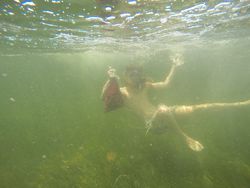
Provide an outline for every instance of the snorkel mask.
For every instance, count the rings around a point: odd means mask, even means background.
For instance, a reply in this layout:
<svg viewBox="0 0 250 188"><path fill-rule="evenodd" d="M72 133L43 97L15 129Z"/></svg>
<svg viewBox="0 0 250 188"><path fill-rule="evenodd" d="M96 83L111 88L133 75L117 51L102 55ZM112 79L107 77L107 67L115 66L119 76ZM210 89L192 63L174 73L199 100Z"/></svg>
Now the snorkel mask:
<svg viewBox="0 0 250 188"><path fill-rule="evenodd" d="M141 67L140 66L136 66L135 65L127 67L126 72L125 74L128 80L129 80L128 83L132 88L137 90L139 89L140 91L143 87L145 82L145 78L143 76L143 72Z"/></svg>

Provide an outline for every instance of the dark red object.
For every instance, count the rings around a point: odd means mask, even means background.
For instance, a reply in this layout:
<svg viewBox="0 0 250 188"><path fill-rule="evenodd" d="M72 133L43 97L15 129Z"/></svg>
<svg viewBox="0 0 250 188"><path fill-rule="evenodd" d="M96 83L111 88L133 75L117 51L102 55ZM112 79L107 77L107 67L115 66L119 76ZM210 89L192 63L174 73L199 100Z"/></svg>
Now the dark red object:
<svg viewBox="0 0 250 188"><path fill-rule="evenodd" d="M118 78L113 77L108 80L107 84L104 89L102 98L104 102L104 106L105 112L111 111L116 109L122 106L123 106L124 103L122 95L120 91L119 85L117 79Z"/></svg>

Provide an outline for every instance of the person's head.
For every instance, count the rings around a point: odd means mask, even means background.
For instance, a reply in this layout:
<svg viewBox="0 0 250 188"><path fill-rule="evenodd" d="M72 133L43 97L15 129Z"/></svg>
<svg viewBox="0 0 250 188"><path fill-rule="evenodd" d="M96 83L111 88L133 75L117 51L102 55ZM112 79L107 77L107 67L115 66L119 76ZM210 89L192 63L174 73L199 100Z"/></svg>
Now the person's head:
<svg viewBox="0 0 250 188"><path fill-rule="evenodd" d="M143 69L141 65L139 65L131 64L126 67L125 74L125 84L127 87L136 91L139 91L143 89L145 85L146 79L144 76Z"/></svg>

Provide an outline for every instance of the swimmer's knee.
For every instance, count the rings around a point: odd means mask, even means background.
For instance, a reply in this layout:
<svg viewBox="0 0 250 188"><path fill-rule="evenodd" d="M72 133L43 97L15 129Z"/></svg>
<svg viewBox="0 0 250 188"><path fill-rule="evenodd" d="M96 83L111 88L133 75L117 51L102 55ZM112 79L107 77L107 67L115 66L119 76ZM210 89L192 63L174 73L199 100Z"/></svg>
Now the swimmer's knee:
<svg viewBox="0 0 250 188"><path fill-rule="evenodd" d="M182 105L184 106L179 106L175 108L174 112L177 114L185 114L192 113L194 111L194 107L192 106L188 106Z"/></svg>
<svg viewBox="0 0 250 188"><path fill-rule="evenodd" d="M158 113L166 113L170 112L170 108L168 106L164 105L159 105L158 107L158 111L157 109Z"/></svg>

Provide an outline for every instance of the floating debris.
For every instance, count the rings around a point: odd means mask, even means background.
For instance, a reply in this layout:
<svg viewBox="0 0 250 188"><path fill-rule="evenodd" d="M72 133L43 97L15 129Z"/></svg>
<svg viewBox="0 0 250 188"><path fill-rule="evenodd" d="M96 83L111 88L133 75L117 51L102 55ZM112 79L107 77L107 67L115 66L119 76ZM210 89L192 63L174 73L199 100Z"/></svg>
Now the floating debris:
<svg viewBox="0 0 250 188"><path fill-rule="evenodd" d="M45 159L48 157L46 155L42 155L42 158Z"/></svg>
<svg viewBox="0 0 250 188"><path fill-rule="evenodd" d="M16 102L16 100L12 97L11 97L8 99L12 102Z"/></svg>
<svg viewBox="0 0 250 188"><path fill-rule="evenodd" d="M115 161L117 157L117 154L115 152L111 151L109 151L108 153L107 151L106 158L109 162Z"/></svg>
<svg viewBox="0 0 250 188"><path fill-rule="evenodd" d="M2 77L7 77L9 75L6 73L2 73L2 75L1 73Z"/></svg>

